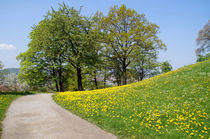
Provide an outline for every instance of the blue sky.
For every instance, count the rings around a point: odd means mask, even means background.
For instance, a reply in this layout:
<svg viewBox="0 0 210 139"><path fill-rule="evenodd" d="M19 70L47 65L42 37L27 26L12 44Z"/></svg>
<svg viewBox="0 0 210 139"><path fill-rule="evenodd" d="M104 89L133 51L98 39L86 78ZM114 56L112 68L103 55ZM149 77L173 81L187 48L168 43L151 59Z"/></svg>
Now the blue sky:
<svg viewBox="0 0 210 139"><path fill-rule="evenodd" d="M83 6L82 10L82 14L89 16L93 14L97 11L102 11L106 15L110 7L114 5L119 5L125 4L129 8L134 9L140 14L145 14L147 19L151 22L157 24L160 28L160 32L158 35L162 41L167 45L167 51L161 51L159 55L159 60L162 61L168 60L172 65L174 69L191 64L196 62L196 56L194 50L197 48L195 40L196 40L199 30L210 20L210 0L1 0L0 3L0 60L4 63L5 68L20 67L19 63L16 59L16 57L19 53L27 50L27 45L30 40L28 37L31 30L31 26L36 25L43 19L47 11L51 9L51 7L57 9L59 3L65 2L69 6L74 6L77 10L81 6Z"/></svg>

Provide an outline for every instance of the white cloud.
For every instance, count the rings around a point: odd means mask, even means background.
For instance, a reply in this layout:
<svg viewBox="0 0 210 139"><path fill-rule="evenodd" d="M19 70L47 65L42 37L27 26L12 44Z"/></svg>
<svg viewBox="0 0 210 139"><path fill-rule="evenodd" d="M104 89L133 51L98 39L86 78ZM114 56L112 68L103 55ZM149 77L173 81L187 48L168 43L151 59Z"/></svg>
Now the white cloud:
<svg viewBox="0 0 210 139"><path fill-rule="evenodd" d="M0 50L15 50L16 48L14 45L10 44L0 44Z"/></svg>

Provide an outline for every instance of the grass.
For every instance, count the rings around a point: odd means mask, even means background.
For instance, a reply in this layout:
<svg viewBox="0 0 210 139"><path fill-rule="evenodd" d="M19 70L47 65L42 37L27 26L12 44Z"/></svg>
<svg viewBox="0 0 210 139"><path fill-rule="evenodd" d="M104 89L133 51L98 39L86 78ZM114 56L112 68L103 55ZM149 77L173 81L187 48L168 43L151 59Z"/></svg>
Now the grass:
<svg viewBox="0 0 210 139"><path fill-rule="evenodd" d="M119 87L115 87L90 91L66 92L56 93L53 97L56 102L66 109L106 130L114 134L120 138L209 138L210 136L209 132L210 126L209 122L210 112L210 99L209 95L210 91L210 60L204 62L198 63L170 72L139 82Z"/></svg>
<svg viewBox="0 0 210 139"><path fill-rule="evenodd" d="M33 93L27 92L0 92L0 137L1 139L2 129L2 122L6 115L6 112L10 105L12 101L21 96L32 94Z"/></svg>

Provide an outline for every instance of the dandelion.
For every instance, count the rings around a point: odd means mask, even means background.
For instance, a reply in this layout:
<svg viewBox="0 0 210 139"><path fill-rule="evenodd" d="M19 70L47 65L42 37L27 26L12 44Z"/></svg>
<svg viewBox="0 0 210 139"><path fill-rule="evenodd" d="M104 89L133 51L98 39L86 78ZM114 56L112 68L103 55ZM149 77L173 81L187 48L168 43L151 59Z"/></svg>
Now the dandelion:
<svg viewBox="0 0 210 139"><path fill-rule="evenodd" d="M194 65L156 76L143 81L127 85L89 91L84 91L66 92L56 93L53 97L55 101L76 114L81 115L86 119L100 124L100 126L104 128L113 129L120 136L128 136L137 135L141 136L145 134L151 133L151 136L160 136L160 138L173 132L181 133L185 137L192 136L196 138L208 138L210 134L206 131L210 128L208 124L209 120L208 105L208 94L209 92L207 86L209 86L210 78L200 74L196 78L191 76L192 74L191 70L199 64L194 64ZM193 83L191 87L185 87L185 85L193 77ZM205 85L203 82L207 80L209 78ZM199 68L197 70L201 70L204 68ZM173 89L169 87L173 85ZM183 73L179 71L186 71ZM108 123L104 123L108 121Z"/></svg>

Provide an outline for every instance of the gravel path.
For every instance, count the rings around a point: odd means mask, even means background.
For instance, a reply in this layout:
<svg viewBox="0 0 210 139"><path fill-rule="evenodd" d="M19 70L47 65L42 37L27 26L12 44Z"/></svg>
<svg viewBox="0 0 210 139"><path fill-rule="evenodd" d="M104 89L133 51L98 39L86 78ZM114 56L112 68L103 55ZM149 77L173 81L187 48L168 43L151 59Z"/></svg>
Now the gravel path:
<svg viewBox="0 0 210 139"><path fill-rule="evenodd" d="M98 127L76 116L64 109L57 105L52 99L50 94L38 94L34 95L24 96L17 99L12 103L3 122L3 130L2 139L109 139L116 138L115 136L102 130Z"/></svg>

